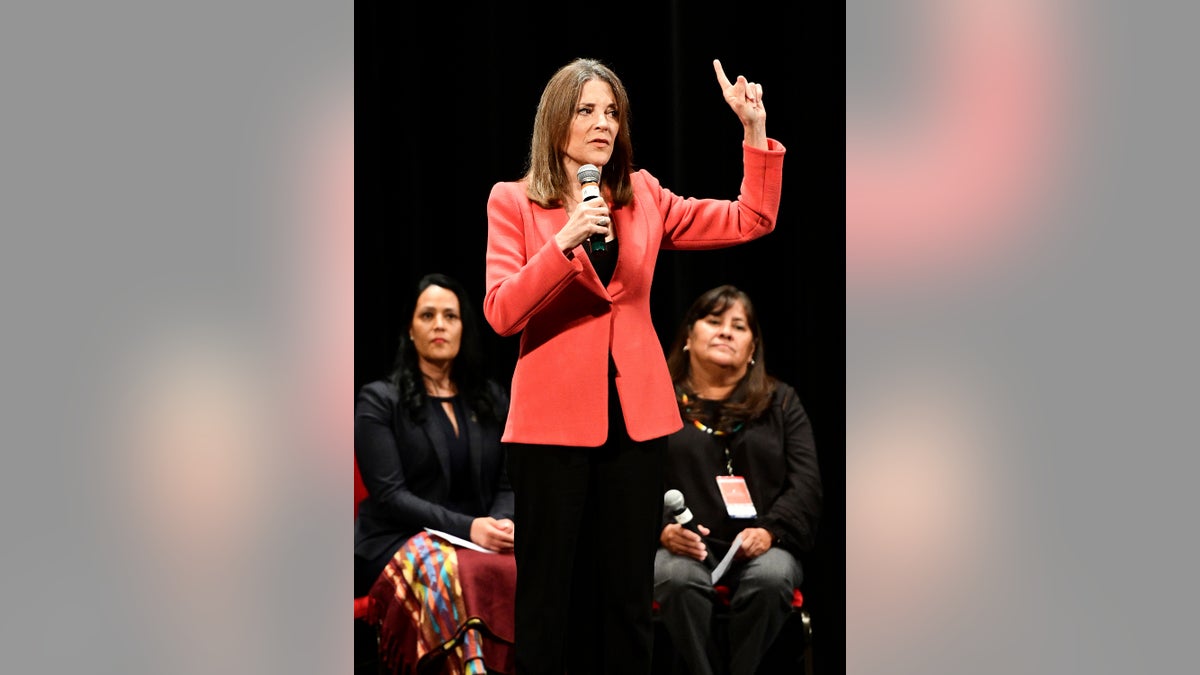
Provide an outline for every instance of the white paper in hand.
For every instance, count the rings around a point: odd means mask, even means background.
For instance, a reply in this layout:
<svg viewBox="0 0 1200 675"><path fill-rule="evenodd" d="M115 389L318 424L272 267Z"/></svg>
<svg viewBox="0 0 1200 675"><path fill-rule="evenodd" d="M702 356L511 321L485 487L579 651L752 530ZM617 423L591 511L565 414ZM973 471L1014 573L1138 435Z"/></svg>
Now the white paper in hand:
<svg viewBox="0 0 1200 675"><path fill-rule="evenodd" d="M736 553L740 548L743 536L739 532L726 554L711 574L711 584L716 585L718 581L723 575L731 563Z"/></svg>
<svg viewBox="0 0 1200 675"><path fill-rule="evenodd" d="M463 539L447 533L430 528L424 528L426 532L438 537L454 545L486 553L494 553L494 552L479 546L470 541Z"/></svg>

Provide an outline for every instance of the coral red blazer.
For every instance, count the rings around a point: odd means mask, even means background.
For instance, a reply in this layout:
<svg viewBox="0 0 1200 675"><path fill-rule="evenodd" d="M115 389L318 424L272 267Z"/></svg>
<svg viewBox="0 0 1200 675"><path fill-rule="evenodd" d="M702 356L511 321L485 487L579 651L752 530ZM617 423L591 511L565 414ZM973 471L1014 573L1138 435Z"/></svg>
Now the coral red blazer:
<svg viewBox="0 0 1200 675"><path fill-rule="evenodd" d="M486 261L485 317L496 332L504 337L521 333L519 353L511 384L511 403L502 441L590 447L602 446L607 437L608 356L610 351L617 370L616 387L630 438L640 441L669 434L683 427L662 347L653 325L649 301L657 255L660 250L699 250L731 246L759 238L774 229L780 198L784 146L769 138L767 151L743 145L744 174L738 200L683 198L662 187L651 174L642 169L632 174L633 201L611 214L619 245L618 261L609 286L605 289L581 245L569 259L552 241L568 218L562 208L544 209L527 199L524 182L498 182L490 193L487 208L489 226Z"/></svg>

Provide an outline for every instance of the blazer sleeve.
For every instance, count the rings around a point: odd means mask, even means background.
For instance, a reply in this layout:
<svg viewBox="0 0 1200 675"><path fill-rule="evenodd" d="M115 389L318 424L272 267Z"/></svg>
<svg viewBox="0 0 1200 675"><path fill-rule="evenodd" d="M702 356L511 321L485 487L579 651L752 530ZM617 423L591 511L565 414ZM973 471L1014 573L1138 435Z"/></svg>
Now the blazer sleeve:
<svg viewBox="0 0 1200 675"><path fill-rule="evenodd" d="M783 160L786 150L782 144L773 139L768 139L768 148L764 150L743 144L743 175L738 198L734 200L685 198L671 192L652 180L653 191L656 196L656 206L664 224L664 239L662 247L669 250L695 250L721 248L751 241L772 232L775 226L781 198Z"/></svg>
<svg viewBox="0 0 1200 675"><path fill-rule="evenodd" d="M505 445L499 442L499 432L496 437L500 455L494 496L489 509L489 515L494 518L501 519L507 518L512 519L515 513L514 492L507 474L507 454ZM497 405L499 428L503 429L509 406L509 399L506 391L493 381L490 385L494 394Z"/></svg>
<svg viewBox="0 0 1200 675"><path fill-rule="evenodd" d="M395 523L398 529L415 532L427 527L437 529L468 539L473 517L450 510L441 505L417 496L408 487L405 474L404 458L406 449L399 446L394 428L397 398L394 392L376 383L363 388L359 395L355 415L355 451L361 475L371 500L380 507L377 514Z"/></svg>
<svg viewBox="0 0 1200 675"><path fill-rule="evenodd" d="M796 392L788 385L780 383L782 434L786 464L786 478L783 490L771 505L760 521L760 525L772 533L778 545L796 554L810 550L813 545L822 509L823 490L813 436L809 420Z"/></svg>
<svg viewBox="0 0 1200 675"><path fill-rule="evenodd" d="M577 257L568 258L555 244L552 235L533 250L527 248L531 239L525 228L534 227L531 203L525 195L521 183L503 182L494 185L487 202L488 234L486 257L484 311L485 318L499 335L507 337L522 331L530 318L549 303L583 271L583 265Z"/></svg>

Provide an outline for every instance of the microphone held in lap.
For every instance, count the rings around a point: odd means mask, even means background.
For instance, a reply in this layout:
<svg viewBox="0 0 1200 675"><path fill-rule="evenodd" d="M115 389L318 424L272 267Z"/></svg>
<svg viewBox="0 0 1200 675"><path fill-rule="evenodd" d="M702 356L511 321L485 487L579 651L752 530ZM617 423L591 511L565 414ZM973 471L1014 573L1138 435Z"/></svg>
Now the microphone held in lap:
<svg viewBox="0 0 1200 675"><path fill-rule="evenodd" d="M704 542L704 535L700 532L691 512L686 506L683 495L678 489L670 489L664 495L664 507L667 513L682 527L697 534ZM706 551L705 565L711 570L716 568L716 561L706 541L705 543Z"/></svg>

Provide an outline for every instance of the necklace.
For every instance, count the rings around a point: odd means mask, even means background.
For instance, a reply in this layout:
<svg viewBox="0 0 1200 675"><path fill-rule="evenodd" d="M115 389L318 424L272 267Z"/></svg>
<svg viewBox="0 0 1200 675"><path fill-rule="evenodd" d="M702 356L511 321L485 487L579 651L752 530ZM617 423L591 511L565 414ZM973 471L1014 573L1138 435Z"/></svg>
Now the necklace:
<svg viewBox="0 0 1200 675"><path fill-rule="evenodd" d="M741 430L744 426L744 422L738 422L733 428L728 431L718 429L707 426L699 419L694 417L689 420L699 430L711 435L720 437L735 433ZM686 393L681 394L681 400L686 408L691 403Z"/></svg>
<svg viewBox="0 0 1200 675"><path fill-rule="evenodd" d="M695 428L714 437L722 437L737 433L744 427L744 422L739 422L733 426L730 430L726 431L707 426L698 417L691 417L690 421ZM727 471L730 476L734 475L732 464L732 459L728 441L722 442L725 458L725 462ZM687 393L681 393L681 401L686 409L690 409L690 401Z"/></svg>
<svg viewBox="0 0 1200 675"><path fill-rule="evenodd" d="M691 421L696 428L708 434L719 437L735 433L741 430L744 424L740 422L734 426L731 430L725 431L709 427L698 419L692 418Z"/></svg>

